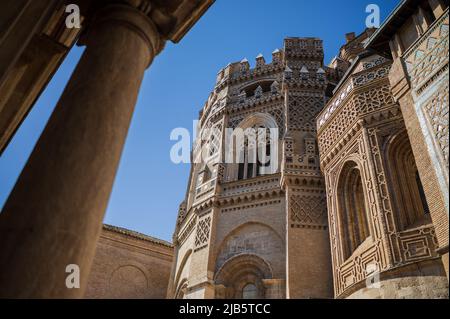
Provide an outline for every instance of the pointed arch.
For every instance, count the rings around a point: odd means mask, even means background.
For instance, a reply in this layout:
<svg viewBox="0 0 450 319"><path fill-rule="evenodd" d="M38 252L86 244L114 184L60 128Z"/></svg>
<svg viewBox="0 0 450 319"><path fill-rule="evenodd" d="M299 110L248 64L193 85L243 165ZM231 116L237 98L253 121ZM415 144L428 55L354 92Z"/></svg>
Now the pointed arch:
<svg viewBox="0 0 450 319"><path fill-rule="evenodd" d="M365 191L363 184L359 165L354 160L349 160L343 164L339 176L337 186L337 191L338 211L340 223L339 224L342 242L341 242L343 257L344 260L348 259L357 248L370 236L368 211L366 203L367 203Z"/></svg>
<svg viewBox="0 0 450 319"><path fill-rule="evenodd" d="M388 173L388 178L391 197L397 229L401 231L416 226L431 222L428 204L423 188L421 180L416 166L415 159L406 130L394 136L388 141L385 154L385 161Z"/></svg>
<svg viewBox="0 0 450 319"><path fill-rule="evenodd" d="M177 273L175 277L175 282L174 280L175 285L173 286L177 287L179 286L178 283L180 279L180 277L187 262L192 253L192 249L189 249L184 255L180 264L178 268Z"/></svg>

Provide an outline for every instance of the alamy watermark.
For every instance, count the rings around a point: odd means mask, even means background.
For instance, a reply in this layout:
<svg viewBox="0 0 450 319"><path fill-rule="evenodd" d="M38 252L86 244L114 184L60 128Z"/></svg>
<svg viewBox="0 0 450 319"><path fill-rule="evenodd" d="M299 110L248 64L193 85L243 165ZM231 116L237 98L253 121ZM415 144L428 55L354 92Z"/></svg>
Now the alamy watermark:
<svg viewBox="0 0 450 319"><path fill-rule="evenodd" d="M77 28L77 29L81 28L81 20L80 9L78 5L74 4L68 4L65 9L65 12L68 13L65 20L66 27L69 29Z"/></svg>
<svg viewBox="0 0 450 319"><path fill-rule="evenodd" d="M65 271L68 274L65 281L65 284L68 289L79 289L80 287L80 269L78 265L76 264L70 264L66 266Z"/></svg>
<svg viewBox="0 0 450 319"><path fill-rule="evenodd" d="M377 4L370 4L366 6L366 13L370 13L369 14L366 18L365 23L367 28L379 28L381 23L380 8Z"/></svg>
<svg viewBox="0 0 450 319"><path fill-rule="evenodd" d="M234 164L253 164L258 165L259 175L274 174L278 169L278 154L279 132L278 128L255 127L243 128L227 128L213 127L202 130L198 138L196 133L192 139L193 146L191 151L191 135L188 129L184 128L175 128L170 135L170 139L177 142L172 147L170 151L170 158L173 163L178 164L183 163L187 164L192 163L196 164L201 163L205 163L212 165L219 163ZM197 127L198 121L194 121L194 127Z"/></svg>

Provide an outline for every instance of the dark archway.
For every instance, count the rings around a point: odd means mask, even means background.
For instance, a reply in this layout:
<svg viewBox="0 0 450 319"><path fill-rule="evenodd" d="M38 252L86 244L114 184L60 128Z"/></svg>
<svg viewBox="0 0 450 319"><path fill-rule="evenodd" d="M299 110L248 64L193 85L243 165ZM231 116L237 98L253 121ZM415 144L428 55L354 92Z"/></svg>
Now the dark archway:
<svg viewBox="0 0 450 319"><path fill-rule="evenodd" d="M358 165L354 161L349 161L344 166L340 175L337 189L341 234L343 242L343 251L344 259L348 259L351 255L364 241L370 235L368 223L366 204L364 189L360 172Z"/></svg>
<svg viewBox="0 0 450 319"><path fill-rule="evenodd" d="M215 283L218 285L222 285L226 288L224 297L228 299L261 299L265 298L265 289L263 285L263 279L273 279L273 273L271 268L267 262L258 256L250 254L244 254L230 258L217 272L215 278Z"/></svg>
<svg viewBox="0 0 450 319"><path fill-rule="evenodd" d="M431 222L428 205L423 188L422 183L416 165L415 160L407 134L404 132L395 136L388 144L386 158L386 163L388 174L389 187L394 210L394 214L398 230L402 231L412 227Z"/></svg>

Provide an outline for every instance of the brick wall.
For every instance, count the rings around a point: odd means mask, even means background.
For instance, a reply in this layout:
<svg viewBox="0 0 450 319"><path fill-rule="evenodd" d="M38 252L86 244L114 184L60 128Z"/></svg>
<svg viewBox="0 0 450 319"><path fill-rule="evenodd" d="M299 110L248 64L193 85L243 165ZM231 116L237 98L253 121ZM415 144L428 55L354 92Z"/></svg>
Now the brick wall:
<svg viewBox="0 0 450 319"><path fill-rule="evenodd" d="M165 298L166 296L173 255L173 248L170 243L124 229L105 225L98 243L96 254L91 271L85 296L87 298L121 298L146 299Z"/></svg>

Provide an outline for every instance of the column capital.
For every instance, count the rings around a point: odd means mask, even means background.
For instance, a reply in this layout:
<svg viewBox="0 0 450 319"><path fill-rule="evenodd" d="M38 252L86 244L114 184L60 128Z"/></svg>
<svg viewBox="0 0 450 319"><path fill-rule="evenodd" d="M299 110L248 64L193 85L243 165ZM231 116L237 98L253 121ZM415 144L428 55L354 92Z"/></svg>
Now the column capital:
<svg viewBox="0 0 450 319"><path fill-rule="evenodd" d="M96 39L95 35L102 26L109 24L119 24L134 32L142 38L147 45L150 51L150 55L152 58L161 52L164 47L165 41L158 30L157 26L153 22L148 15L147 15L150 9L150 2L143 0L129 0L119 3L114 3L108 4L98 10L94 15L92 20L87 27L87 29L80 40L80 44L85 45L89 45L91 41L94 46ZM102 28L106 32L111 32L113 31L107 28ZM142 5L146 2L147 6Z"/></svg>
<svg viewBox="0 0 450 319"><path fill-rule="evenodd" d="M135 27L146 37L146 40L153 40L151 48L156 56L162 49L166 40L169 40L175 43L179 42L190 29L216 0L166 0L162 1L148 0L109 0L103 1L101 6L94 5L86 11L87 17L87 29L84 33L80 43L83 45L89 41L87 39L90 32L99 22L108 20L107 12L110 14L109 19L113 18L119 21L126 22ZM112 7L124 9L121 17L117 12L111 16ZM141 18L133 17L130 21L131 12L140 13ZM146 24L151 25L151 27L144 25ZM158 40L155 41L155 35Z"/></svg>
<svg viewBox="0 0 450 319"><path fill-rule="evenodd" d="M165 39L176 43L180 41L184 36L214 2L216 0L166 0L162 1L148 0L114 0L116 3L117 1L126 3L138 9L148 16L153 21L161 35Z"/></svg>

